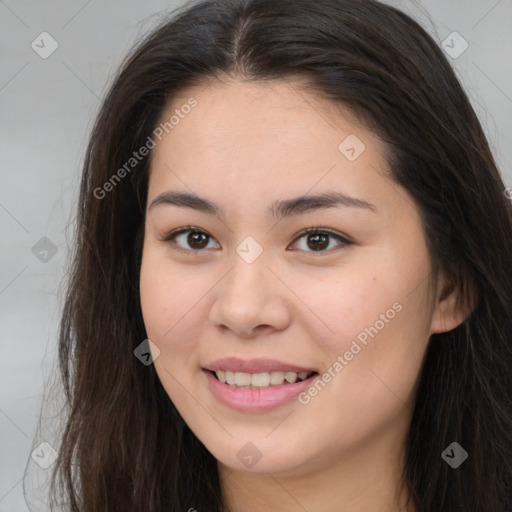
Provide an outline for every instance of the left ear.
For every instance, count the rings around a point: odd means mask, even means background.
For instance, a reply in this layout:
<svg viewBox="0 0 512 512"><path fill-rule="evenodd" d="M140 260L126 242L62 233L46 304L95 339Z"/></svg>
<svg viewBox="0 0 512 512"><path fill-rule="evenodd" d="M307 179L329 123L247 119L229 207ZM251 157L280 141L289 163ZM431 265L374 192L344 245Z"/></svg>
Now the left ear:
<svg viewBox="0 0 512 512"><path fill-rule="evenodd" d="M431 326L431 333L439 333L451 331L464 322L474 309L476 305L476 294L473 286L471 290L469 304L465 305L461 296L461 292L455 285L453 279L447 279L443 273L440 273L437 285L436 301Z"/></svg>

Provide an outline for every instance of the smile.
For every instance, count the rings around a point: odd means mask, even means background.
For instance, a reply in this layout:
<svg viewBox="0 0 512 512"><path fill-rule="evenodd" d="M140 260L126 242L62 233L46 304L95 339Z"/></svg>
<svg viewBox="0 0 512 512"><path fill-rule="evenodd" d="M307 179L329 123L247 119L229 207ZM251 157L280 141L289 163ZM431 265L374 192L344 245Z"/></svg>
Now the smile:
<svg viewBox="0 0 512 512"><path fill-rule="evenodd" d="M205 376L208 388L217 401L228 408L244 412L265 412L279 407L296 399L299 394L312 385L313 381L319 377L318 372L306 372L302 375L292 372L275 371L254 373L236 372L218 370L214 371L203 369L202 372ZM237 382L244 383L249 382L249 377L251 383L238 385ZM229 378L232 384L225 382ZM220 379L224 377L224 382ZM277 384L272 384L272 380Z"/></svg>

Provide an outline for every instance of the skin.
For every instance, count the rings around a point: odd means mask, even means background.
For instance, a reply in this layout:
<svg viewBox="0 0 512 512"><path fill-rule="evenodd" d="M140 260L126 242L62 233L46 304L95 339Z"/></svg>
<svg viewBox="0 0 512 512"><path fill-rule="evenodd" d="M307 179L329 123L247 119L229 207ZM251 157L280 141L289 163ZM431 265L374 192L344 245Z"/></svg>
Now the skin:
<svg viewBox="0 0 512 512"><path fill-rule="evenodd" d="M455 291L439 301L445 281L442 274L434 278L419 214L411 195L389 178L385 144L347 111L298 88L299 82L272 81L264 84L233 79L190 88L168 105L161 119L166 119L192 96L199 102L152 150L140 285L141 303L148 337L161 352L153 363L163 386L188 426L216 458L227 507L231 512L341 510L356 512L405 510L400 482L405 438L411 419L418 376L430 334L454 329L467 315L455 309ZM228 355L242 358L269 357L327 372L363 330L374 325L397 302L402 309L373 337L324 388L305 405L296 400L264 413L234 411L218 402L211 393L201 369L214 360ZM376 210L340 207L304 213L278 221L266 216L266 209L275 200L335 190L374 204ZM224 221L206 213L172 205L149 206L160 193L171 190L195 193L218 204L227 213ZM353 243L345 246L333 236L327 239L329 246L315 252L315 241L298 234L307 227L330 228ZM169 232L189 224L208 234L206 250L187 243L187 232L170 243L163 240ZM355 161L348 160L337 147L349 134L355 134L367 147ZM261 255L250 265L236 253L236 247L249 235L264 249ZM262 455L257 463L248 468L236 455L250 441Z"/></svg>

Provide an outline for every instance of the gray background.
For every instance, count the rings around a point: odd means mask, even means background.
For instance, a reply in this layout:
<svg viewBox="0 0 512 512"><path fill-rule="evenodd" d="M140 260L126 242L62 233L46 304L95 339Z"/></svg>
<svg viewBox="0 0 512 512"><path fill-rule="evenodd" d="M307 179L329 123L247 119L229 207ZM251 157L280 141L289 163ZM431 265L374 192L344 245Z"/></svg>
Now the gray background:
<svg viewBox="0 0 512 512"><path fill-rule="evenodd" d="M47 509L31 487L33 481L43 482L49 472L34 464L31 454L43 439L51 442L51 431L37 428L46 384L52 373L56 351L56 338L62 297L64 273L82 159L89 131L103 95L119 63L133 43L161 20L165 12L181 2L100 0L44 1L0 0L0 74L1 156L0 219L1 232L0 273L1 368L0 403L0 512L20 512ZM512 0L427 0L420 2L385 2L399 6L419 20L440 44L455 30L470 44L466 52L452 62L484 126L507 186L512 186L512 32ZM59 43L57 50L44 60L30 45L45 30ZM35 245L47 236L57 253L52 256L51 245ZM29 498L23 497L24 485ZM450 45L460 48L460 41Z"/></svg>

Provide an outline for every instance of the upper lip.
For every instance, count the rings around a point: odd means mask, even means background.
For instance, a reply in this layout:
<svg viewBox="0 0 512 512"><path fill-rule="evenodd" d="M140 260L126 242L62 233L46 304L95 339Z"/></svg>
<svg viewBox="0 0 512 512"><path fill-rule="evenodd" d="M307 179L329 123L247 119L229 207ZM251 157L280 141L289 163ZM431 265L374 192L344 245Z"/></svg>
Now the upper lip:
<svg viewBox="0 0 512 512"><path fill-rule="evenodd" d="M226 358L218 359L203 367L207 370L215 371L218 370L227 370L250 373L275 371L294 372L298 373L305 372L315 372L316 370L304 367L294 364L277 360L264 358L260 358L248 360L244 360L233 357Z"/></svg>

